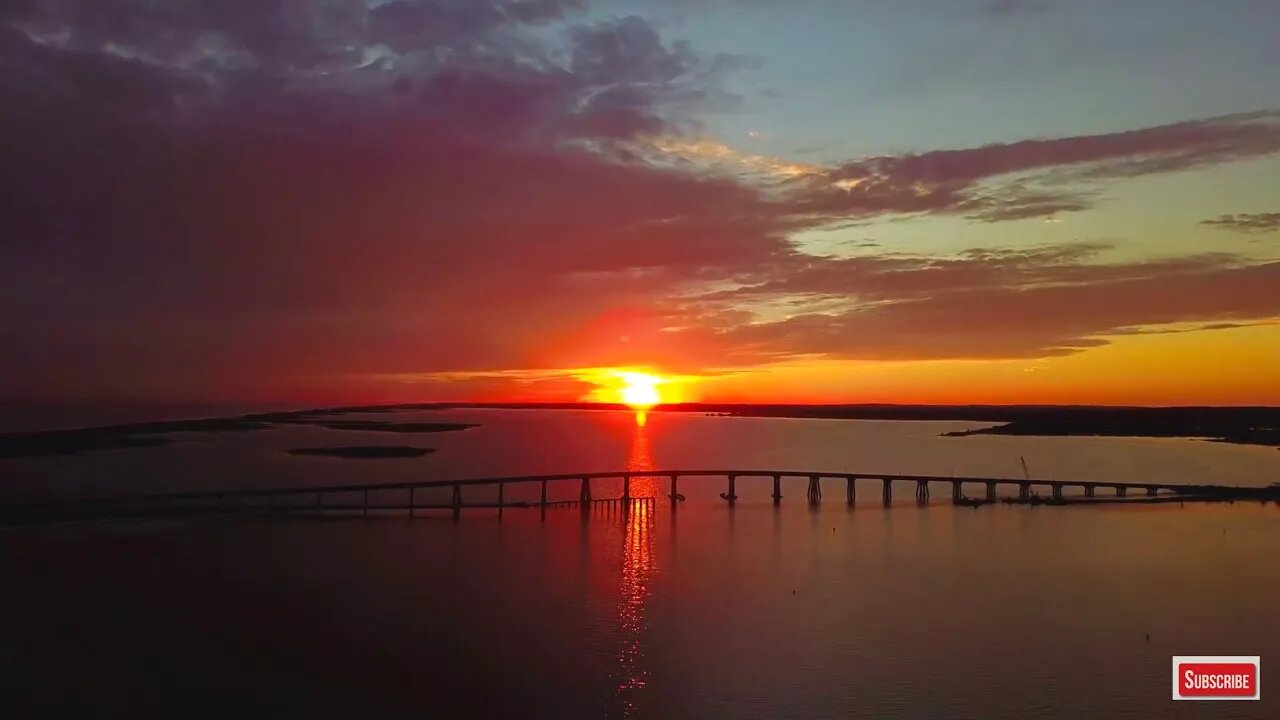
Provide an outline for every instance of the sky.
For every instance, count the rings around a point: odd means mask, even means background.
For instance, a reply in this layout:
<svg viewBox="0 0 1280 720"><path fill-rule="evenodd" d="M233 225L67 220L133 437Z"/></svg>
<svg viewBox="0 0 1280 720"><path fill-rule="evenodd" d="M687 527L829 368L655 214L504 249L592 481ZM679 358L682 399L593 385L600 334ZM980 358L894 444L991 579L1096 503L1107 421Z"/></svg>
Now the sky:
<svg viewBox="0 0 1280 720"><path fill-rule="evenodd" d="M658 374L664 401L1280 405L1280 3L1260 0L914 0L0 0L0 398L28 401L244 401L314 403L607 400L620 370Z"/></svg>

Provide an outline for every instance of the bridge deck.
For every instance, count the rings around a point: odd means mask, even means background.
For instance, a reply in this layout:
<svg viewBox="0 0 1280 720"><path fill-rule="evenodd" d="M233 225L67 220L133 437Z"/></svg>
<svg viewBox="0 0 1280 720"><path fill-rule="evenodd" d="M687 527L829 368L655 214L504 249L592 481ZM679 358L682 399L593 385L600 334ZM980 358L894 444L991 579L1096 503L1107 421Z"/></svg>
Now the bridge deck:
<svg viewBox="0 0 1280 720"><path fill-rule="evenodd" d="M1090 498L1096 488L1114 489L1116 496L1124 496L1128 490L1145 491L1149 497L1164 492L1187 498L1244 498L1280 501L1280 486L1252 487L1200 484L939 476L882 473L779 470L638 470L386 483L237 489L55 499L33 502L0 504L0 524L19 524L99 517L122 517L189 514L200 512L268 509L280 512L313 512L406 510L411 514L418 510L451 510L456 518L462 508L562 507L566 505L643 500L631 497L628 482L621 498L593 499L590 492L591 481L600 479L669 478L674 496L681 478L726 478L729 490L720 496L731 502L737 499L734 482L741 478L773 478L775 503L781 500L780 483L783 478L808 478L810 502L821 501L820 480L846 480L848 502L854 502L856 481L882 482L886 501L890 500L892 483L916 483L918 499L928 497L928 484L951 483L955 500L963 500L962 485L985 485L988 503L994 501L993 487L1018 486L1020 497L1026 500L1030 487L1050 487L1055 499L1061 499L1064 488L1082 488ZM503 502L502 493L506 485L537 484L542 486L541 501ZM546 485L565 482L581 482L581 494L577 500L547 499ZM463 502L463 489L497 485L498 501ZM453 494L450 503L415 502L416 491L448 489ZM407 501L396 503L369 501L369 494L404 490ZM324 502L327 495L361 493L362 502ZM311 496L312 502L299 502L300 496Z"/></svg>

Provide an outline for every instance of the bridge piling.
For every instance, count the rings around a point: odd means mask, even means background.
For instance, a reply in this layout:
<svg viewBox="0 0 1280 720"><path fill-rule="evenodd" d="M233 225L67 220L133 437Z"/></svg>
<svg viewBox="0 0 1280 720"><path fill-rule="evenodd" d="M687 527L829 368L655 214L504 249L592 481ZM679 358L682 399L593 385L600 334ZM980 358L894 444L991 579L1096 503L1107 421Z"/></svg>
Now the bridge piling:
<svg viewBox="0 0 1280 720"><path fill-rule="evenodd" d="M409 489L409 497L408 501L409 509L409 517L412 519L415 513L415 492L416 488L411 486Z"/></svg>
<svg viewBox="0 0 1280 720"><path fill-rule="evenodd" d="M1019 499L1024 500L1028 500L1030 496L1030 482L1023 481L1018 483L1019 493Z"/></svg>
<svg viewBox="0 0 1280 720"><path fill-rule="evenodd" d="M629 503L631 497L630 487L631 481L631 475L623 475L623 501Z"/></svg>
<svg viewBox="0 0 1280 720"><path fill-rule="evenodd" d="M775 474L773 477L773 488L771 497L775 506L780 504L782 497L780 484L781 480L781 476Z"/></svg>
<svg viewBox="0 0 1280 720"><path fill-rule="evenodd" d="M504 506L505 505L504 496L505 483L498 483L498 515L499 519L502 519Z"/></svg>
<svg viewBox="0 0 1280 720"><path fill-rule="evenodd" d="M996 501L997 491L996 483L993 481L986 481L986 502L993 503Z"/></svg>
<svg viewBox="0 0 1280 720"><path fill-rule="evenodd" d="M732 505L737 500L735 489L736 475L730 473L727 477L728 486L727 492L721 496Z"/></svg>
<svg viewBox="0 0 1280 720"><path fill-rule="evenodd" d="M1118 485L1116 488L1116 493L1115 493L1117 497L1123 497L1127 496L1127 492L1128 488L1124 485Z"/></svg>
<svg viewBox="0 0 1280 720"><path fill-rule="evenodd" d="M891 504L892 500L892 481L887 478L882 478L883 487L882 494L882 499L884 504L887 505Z"/></svg>
<svg viewBox="0 0 1280 720"><path fill-rule="evenodd" d="M1084 493L1085 497L1090 498L1095 497L1096 493L1096 484L1089 483L1084 485Z"/></svg>
<svg viewBox="0 0 1280 720"><path fill-rule="evenodd" d="M820 482L821 478L817 475L811 475L809 478L809 486L807 492L807 499L810 504L817 504L821 502L822 494Z"/></svg>
<svg viewBox="0 0 1280 720"><path fill-rule="evenodd" d="M1157 495L1158 488L1154 487L1147 488L1147 493L1146 493L1148 497L1153 497Z"/></svg>
<svg viewBox="0 0 1280 720"><path fill-rule="evenodd" d="M590 503L592 499L590 482L590 478L583 476L581 480L580 496L579 501L582 503Z"/></svg>
<svg viewBox="0 0 1280 720"><path fill-rule="evenodd" d="M963 497L962 488L963 483L959 481L952 481L952 502L958 502Z"/></svg>
<svg viewBox="0 0 1280 720"><path fill-rule="evenodd" d="M672 474L670 477L670 497L672 509L675 510L679 502L678 483L678 474Z"/></svg>
<svg viewBox="0 0 1280 720"><path fill-rule="evenodd" d="M452 517L455 521L460 518L462 503L461 485L456 483L452 487Z"/></svg>
<svg viewBox="0 0 1280 720"><path fill-rule="evenodd" d="M856 489L855 482L856 478L853 476L848 476L846 479L846 501L847 505L852 506L856 503Z"/></svg>
<svg viewBox="0 0 1280 720"><path fill-rule="evenodd" d="M1063 486L1060 484L1054 484L1052 487L1052 496L1053 500L1063 500Z"/></svg>

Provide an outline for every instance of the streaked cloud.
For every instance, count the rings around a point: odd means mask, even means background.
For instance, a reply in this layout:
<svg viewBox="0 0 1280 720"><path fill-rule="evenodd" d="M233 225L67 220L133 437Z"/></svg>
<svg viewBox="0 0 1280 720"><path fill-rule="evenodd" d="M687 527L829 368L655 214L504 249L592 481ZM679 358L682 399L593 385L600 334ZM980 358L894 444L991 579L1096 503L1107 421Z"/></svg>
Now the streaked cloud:
<svg viewBox="0 0 1280 720"><path fill-rule="evenodd" d="M781 272L775 281L705 298L704 302L742 304L768 298L843 298L843 306L808 312L801 305L794 314L775 320L742 322L717 329L725 351L743 363L773 361L795 357L873 360L1005 359L1059 356L1110 343L1107 337L1138 327L1199 321L1206 328L1238 327L1243 322L1280 317L1280 263L1250 264L1225 255L1128 263L1100 263L1092 259L1097 246L1043 248L1030 251L972 251L957 258L881 257L816 261L807 268Z"/></svg>
<svg viewBox="0 0 1280 720"><path fill-rule="evenodd" d="M687 163L693 166L743 176L748 179L775 180L821 174L825 169L817 165L751 153L736 149L713 139L666 135L642 138L639 142L641 148L669 161Z"/></svg>
<svg viewBox="0 0 1280 720"><path fill-rule="evenodd" d="M1280 213L1243 213L1231 215L1222 215L1216 218L1204 220L1202 224L1222 229L1245 233L1262 233L1280 230Z"/></svg>
<svg viewBox="0 0 1280 720"><path fill-rule="evenodd" d="M1108 134L1029 140L972 148L865 158L831 168L816 179L804 179L792 198L797 212L830 217L900 213L962 213L987 222L1049 216L1092 208L1089 189L1102 182L1191 169L1280 153L1280 112L1270 111L1203 119Z"/></svg>

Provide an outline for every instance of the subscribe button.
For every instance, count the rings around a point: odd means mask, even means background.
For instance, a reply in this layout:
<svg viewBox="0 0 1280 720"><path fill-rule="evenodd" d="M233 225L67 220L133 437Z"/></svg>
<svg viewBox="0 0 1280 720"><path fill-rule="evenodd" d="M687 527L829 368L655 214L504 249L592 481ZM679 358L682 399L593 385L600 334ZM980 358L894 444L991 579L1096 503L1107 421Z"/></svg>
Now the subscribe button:
<svg viewBox="0 0 1280 720"><path fill-rule="evenodd" d="M1260 656L1173 656L1173 700L1260 700Z"/></svg>

